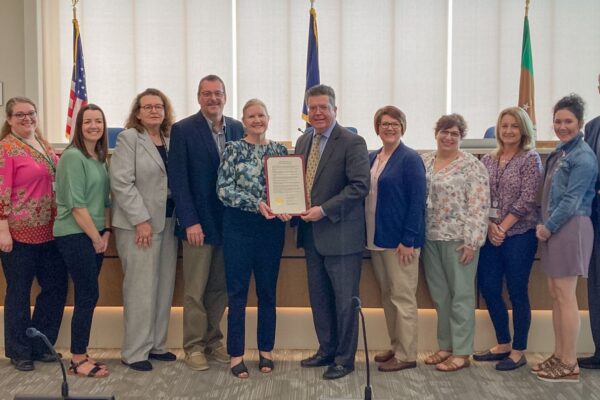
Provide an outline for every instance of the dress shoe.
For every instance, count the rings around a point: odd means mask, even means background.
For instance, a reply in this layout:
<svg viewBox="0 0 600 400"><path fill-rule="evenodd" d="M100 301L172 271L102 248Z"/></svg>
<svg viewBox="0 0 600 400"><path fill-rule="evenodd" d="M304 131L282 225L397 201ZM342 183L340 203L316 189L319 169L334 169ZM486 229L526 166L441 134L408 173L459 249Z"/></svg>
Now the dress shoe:
<svg viewBox="0 0 600 400"><path fill-rule="evenodd" d="M514 370L527 364L527 360L525 356L526 355L522 355L520 359L516 362L515 362L509 357L508 357L503 360L502 360L496 364L495 369L499 371L509 371Z"/></svg>
<svg viewBox="0 0 600 400"><path fill-rule="evenodd" d="M128 363L122 360L122 364L127 366L131 369L138 371L144 372L151 371L153 368L152 364L148 361L146 360L130 363Z"/></svg>
<svg viewBox="0 0 600 400"><path fill-rule="evenodd" d="M589 369L600 369L600 356L591 355L593 356L585 357L581 357L577 359L580 368Z"/></svg>
<svg viewBox="0 0 600 400"><path fill-rule="evenodd" d="M340 365L336 364L334 365L330 365L327 369L323 375L323 378L327 380L332 380L341 378L353 372L354 367L347 367Z"/></svg>
<svg viewBox="0 0 600 400"><path fill-rule="evenodd" d="M176 361L177 358L176 355L170 352L166 352L164 353L149 353L149 359L153 359L154 360L170 362L171 361Z"/></svg>
<svg viewBox="0 0 600 400"><path fill-rule="evenodd" d="M203 352L193 352L191 353L186 353L184 361L189 368L193 370L199 371L208 370L209 368L208 362Z"/></svg>
<svg viewBox="0 0 600 400"><path fill-rule="evenodd" d="M14 367L16 369L20 371L32 371L35 369L34 364L32 360L22 360L12 359L11 357L11 363Z"/></svg>
<svg viewBox="0 0 600 400"><path fill-rule="evenodd" d="M495 353L493 353L489 350L486 351L481 353L474 354L472 358L476 361L499 361L503 360L509 356L511 352Z"/></svg>
<svg viewBox="0 0 600 400"><path fill-rule="evenodd" d="M324 356L318 353L315 353L315 354L305 359L301 360L301 366L310 368L311 367L315 367L328 366L332 364L333 362L333 358Z"/></svg>
<svg viewBox="0 0 600 400"><path fill-rule="evenodd" d="M374 358L374 361L378 363L384 363L393 358L395 354L392 350L387 350L387 351L380 353L376 354Z"/></svg>
<svg viewBox="0 0 600 400"><path fill-rule="evenodd" d="M226 364L230 362L230 357L225 347L226 346L220 346L214 349L210 348L206 348L204 352L204 353L206 357L214 360L220 363Z"/></svg>
<svg viewBox="0 0 600 400"><path fill-rule="evenodd" d="M395 357L393 357L386 362L379 365L378 370L384 372L389 372L400 371L406 369L416 368L417 364L416 361L405 361L399 360Z"/></svg>
<svg viewBox="0 0 600 400"><path fill-rule="evenodd" d="M53 355L54 354L48 353L43 353L45 354L33 355L32 357L33 361L37 361L47 363L55 362L59 359L62 359L63 356L62 353L57 353L58 358Z"/></svg>

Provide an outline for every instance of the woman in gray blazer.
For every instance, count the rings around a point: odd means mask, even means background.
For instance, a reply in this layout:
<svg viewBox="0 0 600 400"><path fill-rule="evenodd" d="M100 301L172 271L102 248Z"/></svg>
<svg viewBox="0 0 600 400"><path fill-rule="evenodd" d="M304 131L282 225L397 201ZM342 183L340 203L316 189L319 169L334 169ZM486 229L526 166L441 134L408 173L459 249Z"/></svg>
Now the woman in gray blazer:
<svg viewBox="0 0 600 400"><path fill-rule="evenodd" d="M165 349L175 278L177 250L177 240L174 234L175 219L174 214L174 204L171 198L167 179L169 135L174 118L170 100L158 89L147 89L135 97L126 125L126 130L119 134L116 146L111 161L111 186L113 194L113 225L115 229L116 243L124 274L123 291L124 319L124 337L122 349L122 363L137 371L151 371L153 366L148 360L175 361L177 356Z"/></svg>

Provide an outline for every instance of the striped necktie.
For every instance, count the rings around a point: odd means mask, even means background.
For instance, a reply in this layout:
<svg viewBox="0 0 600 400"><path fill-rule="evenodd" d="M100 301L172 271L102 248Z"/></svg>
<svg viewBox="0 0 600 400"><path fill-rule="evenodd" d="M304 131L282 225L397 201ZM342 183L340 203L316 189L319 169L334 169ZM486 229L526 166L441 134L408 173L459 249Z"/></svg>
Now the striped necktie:
<svg viewBox="0 0 600 400"><path fill-rule="evenodd" d="M308 196L309 204L311 201L311 192L320 158L320 146L321 134L315 134L310 151L308 157L306 171L306 188Z"/></svg>

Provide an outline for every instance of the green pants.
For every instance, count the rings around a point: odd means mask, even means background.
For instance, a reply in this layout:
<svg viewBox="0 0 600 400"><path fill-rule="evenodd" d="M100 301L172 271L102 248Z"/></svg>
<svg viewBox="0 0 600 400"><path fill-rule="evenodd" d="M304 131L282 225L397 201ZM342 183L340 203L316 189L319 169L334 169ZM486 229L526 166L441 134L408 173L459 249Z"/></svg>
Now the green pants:
<svg viewBox="0 0 600 400"><path fill-rule="evenodd" d="M436 309L438 318L437 325L437 337L440 350L452 351L456 355L470 355L473 351L473 347L475 323L475 279L479 255L479 249L475 253L474 259L467 265L460 263L460 257L463 253L455 250L463 243L459 241L433 241L427 240L423 249L423 259L427 284Z"/></svg>

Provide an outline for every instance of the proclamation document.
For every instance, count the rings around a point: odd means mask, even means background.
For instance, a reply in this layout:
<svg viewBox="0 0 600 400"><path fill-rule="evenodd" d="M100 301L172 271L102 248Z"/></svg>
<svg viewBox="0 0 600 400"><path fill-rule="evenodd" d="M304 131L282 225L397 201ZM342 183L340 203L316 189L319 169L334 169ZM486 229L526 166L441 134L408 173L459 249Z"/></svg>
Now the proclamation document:
<svg viewBox="0 0 600 400"><path fill-rule="evenodd" d="M270 156L265 158L265 170L267 190L267 202L269 206L274 214L283 214L298 215L307 210L307 199L305 186L304 163L304 159L302 155L288 155L284 156Z"/></svg>

